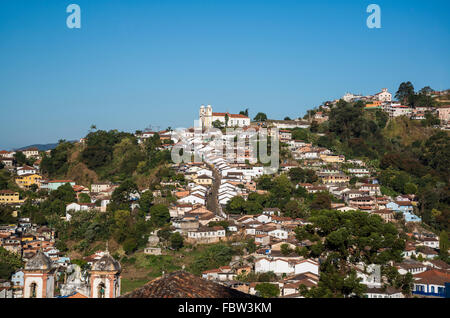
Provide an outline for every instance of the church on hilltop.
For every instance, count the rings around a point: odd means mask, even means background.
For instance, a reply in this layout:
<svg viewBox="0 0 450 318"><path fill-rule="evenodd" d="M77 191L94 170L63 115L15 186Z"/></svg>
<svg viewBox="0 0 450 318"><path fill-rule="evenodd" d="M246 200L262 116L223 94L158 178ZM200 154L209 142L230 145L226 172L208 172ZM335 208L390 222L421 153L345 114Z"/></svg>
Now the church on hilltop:
<svg viewBox="0 0 450 318"><path fill-rule="evenodd" d="M240 114L220 113L216 113L212 111L211 105L206 106L206 108L203 104L200 108L200 112L199 121L202 128L208 128L217 127L219 124L224 127L245 127L250 125L250 118L244 115Z"/></svg>

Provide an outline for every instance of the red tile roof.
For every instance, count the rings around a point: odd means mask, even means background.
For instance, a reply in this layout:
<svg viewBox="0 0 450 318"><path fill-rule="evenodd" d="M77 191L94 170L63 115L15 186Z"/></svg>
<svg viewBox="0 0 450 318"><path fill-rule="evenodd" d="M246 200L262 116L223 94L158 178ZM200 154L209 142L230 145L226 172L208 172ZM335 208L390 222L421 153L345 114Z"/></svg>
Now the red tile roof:
<svg viewBox="0 0 450 318"><path fill-rule="evenodd" d="M217 113L213 112L212 115L213 116L222 117L223 115L223 117L227 114L231 118L248 118L247 116L239 114L221 113Z"/></svg>
<svg viewBox="0 0 450 318"><path fill-rule="evenodd" d="M178 271L162 276L151 281L142 287L119 297L122 298L254 298L256 297L241 292L235 289L229 288L214 282L209 281L183 271Z"/></svg>
<svg viewBox="0 0 450 318"><path fill-rule="evenodd" d="M417 283L428 284L441 285L445 285L445 283L450 283L450 274L436 269L432 269L434 270L430 270L414 275L414 278L419 279L414 282Z"/></svg>

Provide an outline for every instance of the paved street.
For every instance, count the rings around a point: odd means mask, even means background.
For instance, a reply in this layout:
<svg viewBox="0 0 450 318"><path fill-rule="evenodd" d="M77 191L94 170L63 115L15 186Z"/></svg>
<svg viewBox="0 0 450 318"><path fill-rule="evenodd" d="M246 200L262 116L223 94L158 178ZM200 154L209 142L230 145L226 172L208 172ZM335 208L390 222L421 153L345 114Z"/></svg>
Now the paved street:
<svg viewBox="0 0 450 318"><path fill-rule="evenodd" d="M208 164L209 168L212 170L214 179L213 183L212 188L207 198L207 209L208 209L213 212L217 215L222 215L220 205L219 207L218 198L218 192L221 182L221 175L212 165Z"/></svg>

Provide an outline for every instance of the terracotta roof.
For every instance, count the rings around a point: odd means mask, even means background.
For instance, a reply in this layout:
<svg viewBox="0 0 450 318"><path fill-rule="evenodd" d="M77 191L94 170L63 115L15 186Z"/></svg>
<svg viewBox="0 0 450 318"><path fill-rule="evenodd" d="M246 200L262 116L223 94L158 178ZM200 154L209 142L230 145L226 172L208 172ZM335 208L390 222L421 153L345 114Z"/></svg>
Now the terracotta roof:
<svg viewBox="0 0 450 318"><path fill-rule="evenodd" d="M256 297L222 285L204 279L183 271L177 271L155 279L143 286L129 293L120 296L120 298L256 298Z"/></svg>
<svg viewBox="0 0 450 318"><path fill-rule="evenodd" d="M36 170L36 169L27 165L25 165L23 166L18 168L17 170Z"/></svg>
<svg viewBox="0 0 450 318"><path fill-rule="evenodd" d="M414 278L417 279L415 282L416 283L440 285L445 285L445 283L450 283L450 274L434 269L430 270L414 275Z"/></svg>
<svg viewBox="0 0 450 318"><path fill-rule="evenodd" d="M223 115L223 117L227 114L231 118L248 118L247 116L239 114L221 113L217 113L213 112L212 115L213 116L222 117Z"/></svg>
<svg viewBox="0 0 450 318"><path fill-rule="evenodd" d="M402 293L402 291L393 287L389 286L385 287L387 288L368 288L366 292L366 293L385 294L390 295L400 293Z"/></svg>
<svg viewBox="0 0 450 318"><path fill-rule="evenodd" d="M412 203L408 201L396 201L395 203L400 206L412 206Z"/></svg>
<svg viewBox="0 0 450 318"><path fill-rule="evenodd" d="M450 268L450 266L445 262L441 260L437 259L438 260L429 260L428 262L432 263L435 266L441 269L442 269L446 270Z"/></svg>

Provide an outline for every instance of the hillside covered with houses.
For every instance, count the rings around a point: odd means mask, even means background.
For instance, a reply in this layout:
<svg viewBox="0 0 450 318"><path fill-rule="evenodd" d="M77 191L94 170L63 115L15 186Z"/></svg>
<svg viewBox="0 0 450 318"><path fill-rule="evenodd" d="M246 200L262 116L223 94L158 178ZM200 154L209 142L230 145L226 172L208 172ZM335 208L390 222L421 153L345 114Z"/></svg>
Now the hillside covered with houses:
<svg viewBox="0 0 450 318"><path fill-rule="evenodd" d="M149 281L174 272L183 271L249 295L292 298L356 297L379 298L448 297L450 290L449 252L450 210L450 151L448 91L437 92L428 87L416 92L409 81L401 84L395 96L384 89L374 95L348 94L339 99L325 102L298 118L270 119L260 112L250 119L248 108L236 114L213 111L212 106L201 106L199 112L193 115L200 125L186 129L139 130L132 133L100 130L93 125L86 136L75 142L61 140L53 150L40 151L36 148L0 152L0 298L44 297L114 298L140 287ZM261 134L279 142L276 170L268 173L269 164L251 150L250 139ZM189 160L185 162L174 162L171 152L175 147ZM33 277L37 277L49 287L45 290ZM226 145L230 151L224 152L220 145ZM248 140L239 144L238 138Z"/></svg>

